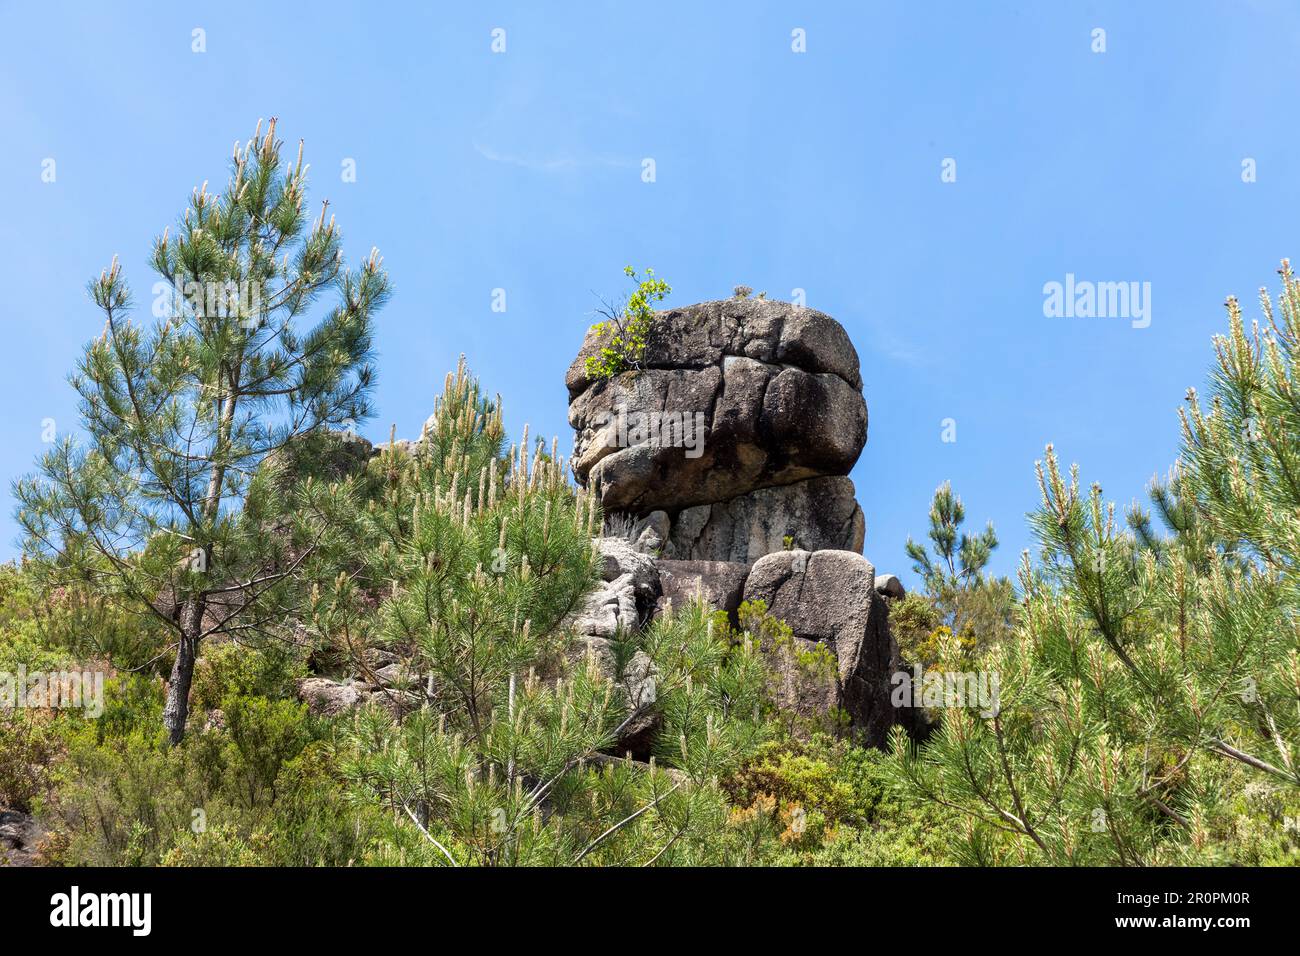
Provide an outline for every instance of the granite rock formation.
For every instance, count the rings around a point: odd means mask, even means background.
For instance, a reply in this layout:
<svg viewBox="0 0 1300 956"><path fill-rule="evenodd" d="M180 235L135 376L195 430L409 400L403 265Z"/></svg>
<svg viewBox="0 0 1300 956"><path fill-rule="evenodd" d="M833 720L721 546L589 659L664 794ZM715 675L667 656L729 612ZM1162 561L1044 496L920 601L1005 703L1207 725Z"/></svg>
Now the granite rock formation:
<svg viewBox="0 0 1300 956"><path fill-rule="evenodd" d="M893 575L879 576L862 553L866 524L849 475L867 440L867 413L857 352L839 322L819 311L763 299L734 298L658 312L639 367L603 380L589 374L585 361L604 345L602 333L592 329L568 372L569 420L576 433L571 467L578 483L599 489L610 527L620 534L597 541L607 562L604 586L591 597L575 628L584 640L607 640L615 628L644 622L645 601L654 594L657 614L697 597L734 618L741 601L760 601L791 628L795 650L825 648L836 662L829 677L811 677L795 667L789 649L766 648L780 704L807 717L846 712L859 739L878 746L900 718L888 699L892 676L901 665L888 622L888 599L902 595ZM627 552L645 555L656 579L651 581L644 562L634 562Z"/></svg>

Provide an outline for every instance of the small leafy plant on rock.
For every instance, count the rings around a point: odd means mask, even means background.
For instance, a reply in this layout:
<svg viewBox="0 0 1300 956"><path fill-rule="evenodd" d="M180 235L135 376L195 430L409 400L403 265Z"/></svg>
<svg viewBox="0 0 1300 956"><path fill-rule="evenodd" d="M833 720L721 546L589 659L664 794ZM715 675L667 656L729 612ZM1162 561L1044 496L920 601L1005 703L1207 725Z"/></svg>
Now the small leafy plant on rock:
<svg viewBox="0 0 1300 956"><path fill-rule="evenodd" d="M597 380L608 380L626 370L640 370L644 357L648 333L655 314L653 303L661 301L672 291L666 280L656 277L653 268L647 268L643 278L628 264L623 272L637 284L637 289L620 308L608 303L599 311L607 318L594 326L594 330L608 337L598 354L586 358L586 372Z"/></svg>

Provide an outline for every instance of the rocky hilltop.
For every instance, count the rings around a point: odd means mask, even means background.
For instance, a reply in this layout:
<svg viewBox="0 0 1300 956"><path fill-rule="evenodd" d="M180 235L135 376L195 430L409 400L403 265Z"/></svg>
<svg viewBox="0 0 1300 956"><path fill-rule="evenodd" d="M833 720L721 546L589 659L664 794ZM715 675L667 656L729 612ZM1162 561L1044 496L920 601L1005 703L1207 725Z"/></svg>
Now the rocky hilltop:
<svg viewBox="0 0 1300 956"><path fill-rule="evenodd" d="M597 543L605 556L605 582L575 624L588 643L610 641L618 627L643 627L652 615L697 595L733 617L742 601L761 601L792 629L796 651L825 649L836 662L831 680L812 679L794 666L800 654L770 653L784 705L807 715L842 709L863 741L879 745L899 715L889 702L890 677L899 667L898 650L889 630L886 595L902 594L896 577L878 576L862 552L866 525L849 474L866 443L868 418L857 352L841 324L824 313L787 303L739 297L666 310L652 322L640 367L603 380L588 373L587 358L599 354L606 333L592 329L568 371L569 420L576 433L571 467L578 483L598 490L607 515L605 537Z"/></svg>
<svg viewBox="0 0 1300 956"><path fill-rule="evenodd" d="M849 475L866 443L868 420L858 356L842 325L821 312L780 302L736 297L656 313L640 367L603 379L588 374L586 360L602 347L602 332L591 330L566 375L575 448L570 464L578 484L599 491L606 525L593 543L601 558L601 583L566 623L576 640L571 654L596 661L633 705L654 703L655 673L642 652L619 665L618 637L697 597L737 622L742 603L759 601L792 631L781 647L764 646L779 704L801 717L845 719L861 742L880 746L895 722L909 724L911 712L890 705L891 677L902 665L889 625L889 599L903 596L893 575L879 575L862 553L866 524ZM389 653L378 652L365 680L305 679L298 691L317 713L339 713L372 698L391 705L411 679ZM333 479L358 472L380 449L353 435L329 433L307 447L286 449L288 473ZM622 733L617 750L645 757L655 730L652 717ZM416 453L424 436L396 443L405 453ZM831 664L810 672L808 659Z"/></svg>

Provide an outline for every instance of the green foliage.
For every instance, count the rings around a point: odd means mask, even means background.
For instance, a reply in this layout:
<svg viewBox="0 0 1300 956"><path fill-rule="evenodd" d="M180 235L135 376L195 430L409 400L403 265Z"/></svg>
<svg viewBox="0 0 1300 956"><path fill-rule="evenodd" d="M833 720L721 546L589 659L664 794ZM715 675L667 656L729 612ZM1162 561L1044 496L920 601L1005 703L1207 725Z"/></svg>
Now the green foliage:
<svg viewBox="0 0 1300 956"><path fill-rule="evenodd" d="M1009 579L980 576L973 577L961 587L947 589L938 595L936 602L942 616L970 657L978 658L991 648L1009 637L1013 629L1018 598L1013 584Z"/></svg>
<svg viewBox="0 0 1300 956"><path fill-rule="evenodd" d="M972 537L959 530L965 518L964 506L947 482L936 491L929 516L929 536L936 550L933 560L925 547L908 538L905 547L926 587L925 595L909 594L891 607L891 622L905 661L929 667L940 659L944 645L950 642L968 664L1007 637L1012 627L1017 596L1009 579L986 576L983 571L998 540L991 522L980 535Z"/></svg>
<svg viewBox="0 0 1300 956"><path fill-rule="evenodd" d="M362 421L369 413L373 316L388 297L389 284L376 252L355 272L344 268L340 231L323 210L313 225L306 210L306 165L283 163L273 121L232 157L229 184L219 197L197 188L174 236L166 229L154 245L152 266L175 294L157 321L133 321L131 295L117 260L89 285L89 294L105 319L102 335L88 345L71 381L79 394L84 446L68 438L41 459L37 475L16 482L17 518L25 533L24 554L42 563L51 585L93 584L98 601L151 617L177 647L164 714L173 745L184 735L192 668L202 640L213 633L256 633L282 617L300 567L332 539L318 496L303 495L285 532L274 534L254 519L269 490L253 477L267 455L323 427ZM337 300L313 326L303 327L314 302L329 290Z"/></svg>
<svg viewBox="0 0 1300 956"><path fill-rule="evenodd" d="M307 723L305 705L291 701L229 695L222 702L231 744L238 755L226 762L239 770L237 778L227 783L238 788L239 798L250 808L275 801L277 781L284 763L299 754L313 734Z"/></svg>
<svg viewBox="0 0 1300 956"><path fill-rule="evenodd" d="M763 670L763 715L782 737L806 738L816 733L840 733L848 727L848 715L837 707L828 713L806 714L796 707L797 700L805 691L825 698L817 689L835 688L838 680L838 664L835 655L824 643L799 640L785 622L769 613L765 602L760 599L742 602L737 611L738 629L731 629L726 612L714 612L713 625L734 644L751 644L762 652L767 662Z"/></svg>
<svg viewBox="0 0 1300 956"><path fill-rule="evenodd" d="M504 454L500 407L483 399L463 364L449 377L418 455L407 460L391 454L374 465L384 475L381 491L364 506L335 516L352 541L351 571L314 582L311 604L315 632L365 675L374 645L392 650L407 660L409 672L434 677L424 690L429 703L448 697L474 721L480 720L499 681L513 673L519 677L564 649L559 622L575 608L597 578L590 536L598 521L598 509L592 497L573 494L555 454L529 448L526 431L521 445Z"/></svg>
<svg viewBox="0 0 1300 956"><path fill-rule="evenodd" d="M931 526L928 535L935 547L935 555L932 559L925 546L917 543L909 537L906 543L906 551L914 562L914 570L923 576L928 590L934 593L967 583L981 574L998 542L991 521L983 532L973 537L959 530L966 516L961 498L954 495L950 483L945 481L935 492L929 516Z"/></svg>
<svg viewBox="0 0 1300 956"><path fill-rule="evenodd" d="M206 711L221 708L226 696L279 698L289 694L296 679L306 675L304 663L291 647L271 641L257 648L229 641L212 645L197 664L192 694L196 708Z"/></svg>
<svg viewBox="0 0 1300 956"><path fill-rule="evenodd" d="M1001 711L985 720L963 709L946 709L938 733L920 749L896 736L897 779L936 802L962 808L975 822L962 854L970 863L1147 864L1295 861L1295 833L1284 825L1300 796L1295 754L1300 738L1300 607L1295 545L1300 539L1300 490L1285 479L1298 455L1295 346L1300 337L1300 287L1284 263L1279 315L1266 303L1267 329L1246 334L1235 300L1228 300L1229 333L1214 340L1218 360L1207 411L1189 391L1181 455L1168 483L1154 487L1153 501L1169 530L1158 536L1148 515L1135 510L1125 527L1097 485L1082 493L1076 467L1063 476L1051 446L1038 470L1043 504L1030 518L1043 552L1038 568L1025 561L1021 574L1024 603L1014 635L989 651L981 664L1001 677ZM1249 790L1268 798L1245 806L1237 796Z"/></svg>
<svg viewBox="0 0 1300 956"><path fill-rule="evenodd" d="M586 361L586 374L597 380L607 380L629 369L639 370L644 357L647 339L655 313L654 304L661 301L671 293L671 287L663 280L656 277L653 269L647 268L642 279L630 265L625 267L624 273L638 286L622 307L605 306L606 319L592 327L607 338L596 356L589 356Z"/></svg>
<svg viewBox="0 0 1300 956"><path fill-rule="evenodd" d="M950 641L967 664L977 661L991 648L1007 638L1012 630L1017 599L1013 585L1005 578L977 577L958 587L946 587L937 595L911 593L892 603L890 614L891 627L905 661L929 667L944 657L943 646Z"/></svg>
<svg viewBox="0 0 1300 956"><path fill-rule="evenodd" d="M134 721L117 720L114 735L66 721L63 726L67 754L57 767L56 796L47 803L46 812L68 840L62 862L72 865L344 865L358 859L376 824L363 808L353 808L346 800L329 755L328 727L310 719L301 704L227 695L224 727L212 726L175 747L167 747L155 721L162 704L159 695Z"/></svg>
<svg viewBox="0 0 1300 956"><path fill-rule="evenodd" d="M941 616L932 598L912 591L890 605L890 625L904 660L928 667L938 659L940 651L939 644L942 636L941 627L951 633L951 629L941 624Z"/></svg>
<svg viewBox="0 0 1300 956"><path fill-rule="evenodd" d="M50 769L63 748L55 724L57 719L44 712L0 707L0 808L31 812L39 801L48 795L51 788Z"/></svg>
<svg viewBox="0 0 1300 956"><path fill-rule="evenodd" d="M304 706L287 698L301 666L282 648L249 649L230 643L213 646L197 671L195 700L207 712L205 729L169 748L160 723L164 700L161 679L146 673L119 673L106 680L103 714L91 721L80 711L0 710L0 807L32 813L52 831L41 857L45 863L76 865L341 865L360 860L377 827L370 809L348 803L336 766L330 723L309 717ZM5 633L29 631L36 608L11 601L5 603ZM43 629L37 632L59 648L69 643L63 636ZM10 582L20 592L32 585L23 569Z"/></svg>
<svg viewBox="0 0 1300 956"><path fill-rule="evenodd" d="M447 865L545 865L584 863L677 863L713 859L726 842L708 839L726 825L726 807L716 784L755 739L762 671L756 648L733 644L696 606L616 642L573 648L563 625L597 580L591 533L602 525L596 499L569 486L557 455L527 442L504 451L500 405L486 401L462 364L447 384L416 456L378 461L384 487L374 503L342 518L364 548L354 573L316 583L313 627L364 672L376 647L396 656L414 681L358 715L345 736L342 767L357 801L383 811L389 825L366 860L379 863ZM619 759L608 752L635 726L655 759L649 764Z"/></svg>
<svg viewBox="0 0 1300 956"><path fill-rule="evenodd" d="M379 802L405 824L394 828L370 859L374 862L431 865L697 864L723 862L733 842L721 838L728 809L718 783L761 738L758 711L761 664L753 647L735 646L710 626L708 612L694 604L660 620L635 640L633 655L645 655L655 682L654 701L631 696L624 671L612 678L589 653L551 678L531 673L516 682L505 674L489 695L494 704L475 717L465 706L422 707L399 722L377 707L359 714L351 737L351 758L344 766L360 797ZM632 723L657 723L653 759L647 764L604 755Z"/></svg>
<svg viewBox="0 0 1300 956"><path fill-rule="evenodd" d="M75 661L101 661L119 668L147 668L164 648L163 631L155 622L105 600L88 581L59 582L45 562L29 561L20 567L14 564L0 565L0 670L14 670L20 663L29 670L56 671Z"/></svg>
<svg viewBox="0 0 1300 956"><path fill-rule="evenodd" d="M159 865L167 867L248 867L264 865L265 861L259 850L266 841L265 833L258 831L250 840L245 840L232 825L222 824L183 837L161 857Z"/></svg>
<svg viewBox="0 0 1300 956"><path fill-rule="evenodd" d="M906 796L893 787L888 755L823 735L816 735L804 742L772 741L763 746L725 786L736 808L732 816L755 825L761 822L776 839L760 842L760 864L790 866L897 866L942 865L954 862L953 850L962 827L961 817L953 811Z"/></svg>

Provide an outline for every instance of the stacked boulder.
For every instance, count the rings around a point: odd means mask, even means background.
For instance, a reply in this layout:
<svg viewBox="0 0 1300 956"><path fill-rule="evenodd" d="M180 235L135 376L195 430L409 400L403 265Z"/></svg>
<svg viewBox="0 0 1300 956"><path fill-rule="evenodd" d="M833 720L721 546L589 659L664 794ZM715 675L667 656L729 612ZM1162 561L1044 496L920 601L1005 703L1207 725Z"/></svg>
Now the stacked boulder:
<svg viewBox="0 0 1300 956"><path fill-rule="evenodd" d="M761 600L792 628L795 641L827 648L836 660L834 680L811 690L798 680L786 680L783 704L804 712L843 710L866 743L880 744L897 716L889 703L890 677L898 666L897 648L888 629L888 606L876 587L874 567L861 555L866 527L849 474L867 440L867 414L857 353L841 324L819 311L776 301L738 297L663 311L652 321L640 366L607 379L589 374L586 361L607 344L605 333L592 329L567 374L570 425L576 430L572 469L579 484L598 489L611 527L622 532L599 543L606 556L606 586L578 619L578 632L604 638L612 621L644 624L646 602L653 596L657 612L698 595L732 615L743 600ZM654 574L624 552L648 555Z"/></svg>
<svg viewBox="0 0 1300 956"><path fill-rule="evenodd" d="M736 298L661 312L651 326L640 371L600 381L589 375L585 361L604 345L601 333L591 332L567 374L570 425L575 429L574 475L581 484L597 483L607 510L648 516L661 511L667 520L667 552L680 559L750 562L781 547L787 535L801 548L861 550L866 527L848 475L867 440L867 414L856 352L839 322L819 312L774 301Z"/></svg>

